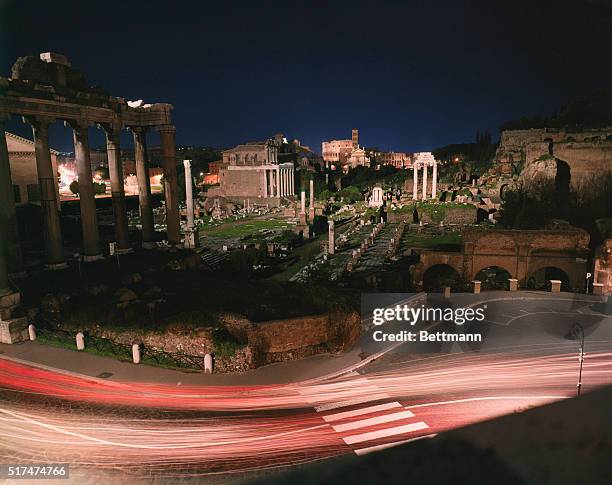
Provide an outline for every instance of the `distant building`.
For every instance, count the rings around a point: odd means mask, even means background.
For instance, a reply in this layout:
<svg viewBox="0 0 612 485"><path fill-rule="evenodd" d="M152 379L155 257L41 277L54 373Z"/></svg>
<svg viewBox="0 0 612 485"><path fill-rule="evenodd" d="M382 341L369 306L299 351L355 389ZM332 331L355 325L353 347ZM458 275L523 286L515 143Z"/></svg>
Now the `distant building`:
<svg viewBox="0 0 612 485"><path fill-rule="evenodd" d="M208 196L221 196L240 203L247 199L252 203L257 203L277 205L283 197L293 196L295 192L295 168L293 162L279 162L279 150L287 143L282 134L277 134L272 138L265 141L242 144L223 152L222 162L218 166L219 173L218 178L219 186L209 189L207 193Z"/></svg>
<svg viewBox="0 0 612 485"><path fill-rule="evenodd" d="M322 143L322 155L326 166L340 166L345 173L350 168L354 168L358 166L370 166L370 159L367 157L364 149L359 147L359 134L357 129L352 129L352 138L349 140L333 140Z"/></svg>
<svg viewBox="0 0 612 485"><path fill-rule="evenodd" d="M397 168L412 168L412 158L411 154L403 152L379 152L376 157L377 162L383 165L391 165Z"/></svg>
<svg viewBox="0 0 612 485"><path fill-rule="evenodd" d="M17 205L30 203L31 204L40 204L40 193L34 143L30 140L8 132L4 132L8 148L11 174L15 199ZM57 159L59 152L55 150L50 150L51 154L51 160L54 173L59 178ZM59 193L57 179L56 180L55 187L59 206Z"/></svg>

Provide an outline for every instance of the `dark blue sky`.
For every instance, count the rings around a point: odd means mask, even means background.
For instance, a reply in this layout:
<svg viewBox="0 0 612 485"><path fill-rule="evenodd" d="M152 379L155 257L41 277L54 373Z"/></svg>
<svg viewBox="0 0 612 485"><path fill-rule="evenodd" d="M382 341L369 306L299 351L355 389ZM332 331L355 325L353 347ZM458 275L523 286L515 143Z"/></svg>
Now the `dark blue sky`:
<svg viewBox="0 0 612 485"><path fill-rule="evenodd" d="M546 113L577 96L612 84L612 11L605 1L503 2L380 2L300 1L120 2L0 0L0 74L7 76L16 57L50 50L63 53L86 74L90 84L99 84L118 97L173 104L178 144L227 146L281 132L319 150L322 139L349 138L351 127L360 128L360 143L389 150L417 151L472 140L477 129L490 129L496 139L499 123L524 115ZM52 131L54 148L72 149L69 131L57 125ZM9 128L23 132L17 121L12 121ZM93 145L101 142L101 136L92 132Z"/></svg>

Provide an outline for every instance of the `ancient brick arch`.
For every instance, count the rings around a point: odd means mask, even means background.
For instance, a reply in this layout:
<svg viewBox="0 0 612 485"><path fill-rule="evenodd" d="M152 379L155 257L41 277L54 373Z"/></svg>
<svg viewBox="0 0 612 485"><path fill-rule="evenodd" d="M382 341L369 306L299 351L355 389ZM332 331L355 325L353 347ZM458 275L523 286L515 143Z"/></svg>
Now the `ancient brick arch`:
<svg viewBox="0 0 612 485"><path fill-rule="evenodd" d="M581 292L587 269L588 245L589 239L588 232L573 228L569 230L501 230L471 229L463 232L463 243L461 251L443 251L425 250L419 251L420 261L410 269L415 287L422 287L424 275L428 269L439 264L446 264L455 269L465 281L472 281L481 270L491 267L502 268L519 281L519 286L526 287L529 279L533 274L542 268L550 267L557 268L568 275L569 289Z"/></svg>

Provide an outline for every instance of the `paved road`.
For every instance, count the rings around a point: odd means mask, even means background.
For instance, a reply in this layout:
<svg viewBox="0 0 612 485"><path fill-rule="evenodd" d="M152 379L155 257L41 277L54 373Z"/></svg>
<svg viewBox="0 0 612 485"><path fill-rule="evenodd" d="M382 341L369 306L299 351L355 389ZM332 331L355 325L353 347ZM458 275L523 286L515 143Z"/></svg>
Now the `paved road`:
<svg viewBox="0 0 612 485"><path fill-rule="evenodd" d="M0 461L45 459L130 473L180 475L235 473L298 464L351 453L362 455L414 439L422 439L450 429L576 395L578 343L564 338L570 324L578 320L586 329L586 354L583 375L583 392L612 383L612 321L593 300L566 295L556 298L534 298L488 301L485 343L475 351L453 344L400 345L370 363L333 377L312 379L298 383L232 386L172 385L160 383L119 382L68 375L0 359L1 402L0 407Z"/></svg>

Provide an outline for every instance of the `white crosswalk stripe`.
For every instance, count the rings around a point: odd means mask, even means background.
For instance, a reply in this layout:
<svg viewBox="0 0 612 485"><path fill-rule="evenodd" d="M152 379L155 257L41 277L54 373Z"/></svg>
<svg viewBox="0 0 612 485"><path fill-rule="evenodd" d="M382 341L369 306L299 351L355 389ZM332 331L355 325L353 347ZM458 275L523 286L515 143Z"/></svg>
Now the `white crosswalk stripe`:
<svg viewBox="0 0 612 485"><path fill-rule="evenodd" d="M373 382L364 377L356 379L347 384L346 381L329 384L323 394L320 389L303 389L298 391L312 403L315 409L347 445L356 445L354 452L358 455L362 455L408 442L423 436L410 437L410 434L429 428L428 424L418 419L412 411L407 409L400 403L396 401L366 405L378 401L388 400L390 396L381 392Z"/></svg>

